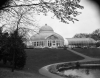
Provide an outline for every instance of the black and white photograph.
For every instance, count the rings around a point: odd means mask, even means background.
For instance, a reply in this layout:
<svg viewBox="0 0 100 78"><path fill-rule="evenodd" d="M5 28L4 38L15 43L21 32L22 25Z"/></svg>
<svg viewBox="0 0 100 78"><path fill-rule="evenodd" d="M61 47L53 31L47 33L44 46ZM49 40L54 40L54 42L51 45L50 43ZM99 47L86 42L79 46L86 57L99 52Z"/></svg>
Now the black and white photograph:
<svg viewBox="0 0 100 78"><path fill-rule="evenodd" d="M0 1L0 78L100 78L100 5L98 0L2 0L4 1Z"/></svg>

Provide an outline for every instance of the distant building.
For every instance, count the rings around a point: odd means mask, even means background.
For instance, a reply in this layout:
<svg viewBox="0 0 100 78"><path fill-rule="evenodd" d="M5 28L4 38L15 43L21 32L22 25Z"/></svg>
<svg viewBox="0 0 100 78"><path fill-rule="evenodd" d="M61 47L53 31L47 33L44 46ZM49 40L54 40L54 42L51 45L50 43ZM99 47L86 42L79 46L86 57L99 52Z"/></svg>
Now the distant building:
<svg viewBox="0 0 100 78"><path fill-rule="evenodd" d="M70 48L81 47L94 47L96 45L96 41L94 39L90 38L66 38L68 44L66 45Z"/></svg>
<svg viewBox="0 0 100 78"><path fill-rule="evenodd" d="M46 24L46 25L41 27L38 34L35 35L30 38L32 39L30 39L32 43L32 46L35 48L45 48L46 47L51 48L55 48L59 47L64 46L64 38L60 35L54 32L54 31L51 27Z"/></svg>
<svg viewBox="0 0 100 78"><path fill-rule="evenodd" d="M46 48L44 47L51 48L55 48L67 46L66 47L72 48L83 47L81 48L88 47L95 47L96 45L96 41L94 39L90 38L67 38L65 39L60 35L55 32L54 31L51 27L46 24L44 25L46 26L42 26L40 29L38 34L34 35L29 39L31 40L27 43L30 47L31 45L31 49L32 47L35 48Z"/></svg>

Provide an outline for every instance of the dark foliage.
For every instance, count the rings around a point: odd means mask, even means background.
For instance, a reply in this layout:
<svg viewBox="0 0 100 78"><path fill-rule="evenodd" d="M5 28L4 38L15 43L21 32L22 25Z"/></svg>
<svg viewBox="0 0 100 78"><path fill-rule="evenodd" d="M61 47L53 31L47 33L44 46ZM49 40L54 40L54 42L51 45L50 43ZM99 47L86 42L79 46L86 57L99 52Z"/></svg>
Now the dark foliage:
<svg viewBox="0 0 100 78"><path fill-rule="evenodd" d="M1 41L0 42L0 59L4 61L3 62L5 65L7 61L11 63L11 65L15 67L16 68L23 68L26 62L26 54L24 50L25 46L26 48L25 44L24 44L22 39L24 38L21 36L20 37L16 29L14 32L9 35L6 33L2 34L4 33L0 32L1 36L0 34L1 39L0 37Z"/></svg>
<svg viewBox="0 0 100 78"><path fill-rule="evenodd" d="M0 3L0 9L1 11L3 9L3 5L4 6L10 1L8 0L1 0Z"/></svg>
<svg viewBox="0 0 100 78"><path fill-rule="evenodd" d="M87 33L83 33L75 34L73 38L93 38L95 40L100 40L100 28L93 31L93 32L89 34Z"/></svg>
<svg viewBox="0 0 100 78"><path fill-rule="evenodd" d="M100 35L96 34L91 34L91 38L93 38L95 40L100 40Z"/></svg>
<svg viewBox="0 0 100 78"><path fill-rule="evenodd" d="M99 40L96 44L96 47L100 47L100 42Z"/></svg>
<svg viewBox="0 0 100 78"><path fill-rule="evenodd" d="M3 57L3 53L5 49L5 46L7 42L5 41L7 41L8 33L2 33L2 29L4 28L0 27L0 61Z"/></svg>
<svg viewBox="0 0 100 78"><path fill-rule="evenodd" d="M23 68L25 64L26 60L26 54L24 50L25 46L26 47L24 43L23 42L22 38L24 37L20 36L19 37L17 30L15 30L10 36L8 42L9 40L8 44L10 49L9 48L9 53L11 57L11 60L15 62L14 63L15 68Z"/></svg>

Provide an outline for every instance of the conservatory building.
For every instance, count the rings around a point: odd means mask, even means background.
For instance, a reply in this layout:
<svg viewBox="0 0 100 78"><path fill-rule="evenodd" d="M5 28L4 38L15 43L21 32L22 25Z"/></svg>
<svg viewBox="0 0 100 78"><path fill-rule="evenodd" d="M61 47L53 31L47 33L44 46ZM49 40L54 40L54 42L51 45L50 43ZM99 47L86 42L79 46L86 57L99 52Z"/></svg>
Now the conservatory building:
<svg viewBox="0 0 100 78"><path fill-rule="evenodd" d="M94 39L90 38L66 38L68 45L69 48L82 47L80 48L89 47L87 48L91 47L95 47L96 41Z"/></svg>
<svg viewBox="0 0 100 78"><path fill-rule="evenodd" d="M38 34L35 35L31 37L32 46L35 48L45 48L46 47L51 48L55 48L59 47L64 46L64 38L60 35L54 32L54 31L51 27L46 24L46 25L41 27Z"/></svg>

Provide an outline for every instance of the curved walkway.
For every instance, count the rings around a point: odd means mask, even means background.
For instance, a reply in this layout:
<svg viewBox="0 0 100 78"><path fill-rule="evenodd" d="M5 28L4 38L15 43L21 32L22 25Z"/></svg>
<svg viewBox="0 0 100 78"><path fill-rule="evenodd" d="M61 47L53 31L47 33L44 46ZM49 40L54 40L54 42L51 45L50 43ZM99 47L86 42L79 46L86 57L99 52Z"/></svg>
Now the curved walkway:
<svg viewBox="0 0 100 78"><path fill-rule="evenodd" d="M55 74L49 72L47 68L52 65L60 64L64 63L68 63L67 62L63 62L61 63L57 63L49 65L42 67L39 71L39 73L49 78L65 78L60 76L59 76ZM84 59L82 60L77 60L80 62L95 61L96 61L100 60L99 58L93 58L80 53L71 49L66 49L69 50L71 52L72 52L80 56L84 57ZM76 61L70 61L73 62L78 62Z"/></svg>

